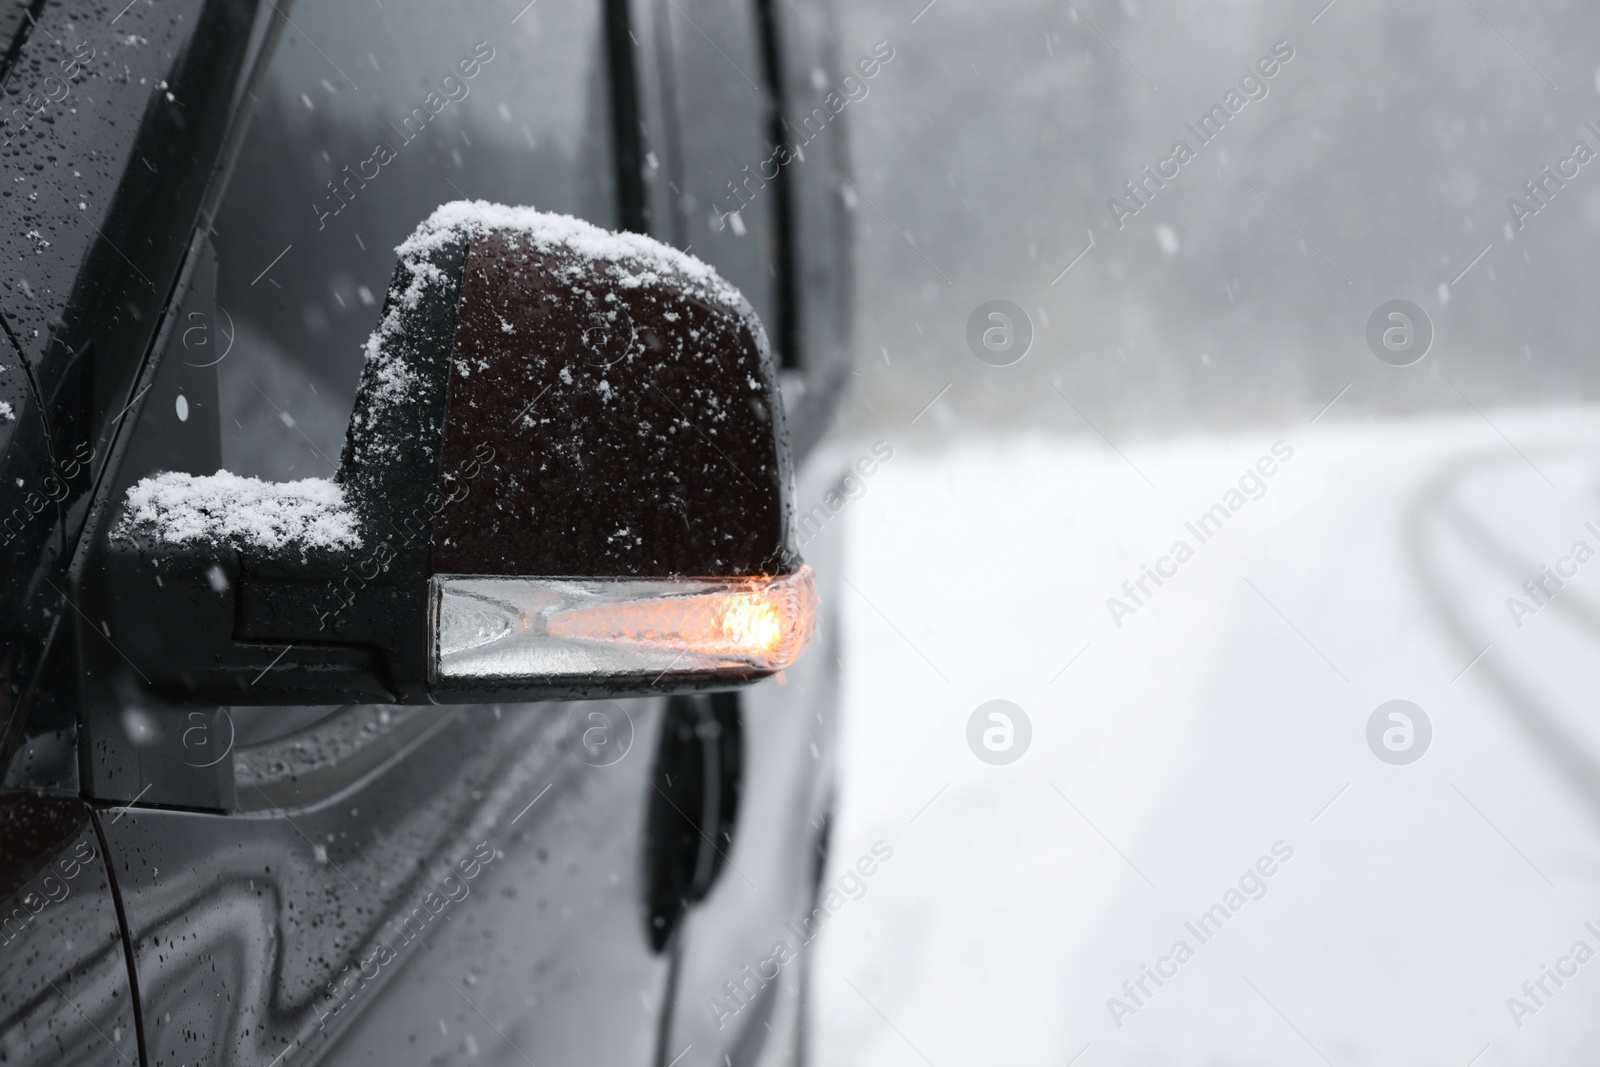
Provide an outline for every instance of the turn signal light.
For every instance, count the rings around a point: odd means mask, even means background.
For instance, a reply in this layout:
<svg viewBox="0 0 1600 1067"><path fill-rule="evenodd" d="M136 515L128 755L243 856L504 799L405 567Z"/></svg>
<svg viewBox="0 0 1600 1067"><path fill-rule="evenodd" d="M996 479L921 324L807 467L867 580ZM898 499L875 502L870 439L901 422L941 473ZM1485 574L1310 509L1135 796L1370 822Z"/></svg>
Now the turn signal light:
<svg viewBox="0 0 1600 1067"><path fill-rule="evenodd" d="M797 659L813 629L818 599L810 566L786 575L744 579L563 579L438 575L431 578L432 670L435 681L502 685L585 684L642 677L744 677L783 670Z"/></svg>

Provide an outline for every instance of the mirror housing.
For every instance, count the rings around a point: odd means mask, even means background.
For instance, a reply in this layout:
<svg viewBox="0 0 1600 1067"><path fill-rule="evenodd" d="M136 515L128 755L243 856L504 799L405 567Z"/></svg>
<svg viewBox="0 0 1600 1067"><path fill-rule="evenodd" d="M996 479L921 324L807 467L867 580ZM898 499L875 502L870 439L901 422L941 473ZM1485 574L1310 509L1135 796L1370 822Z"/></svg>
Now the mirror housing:
<svg viewBox="0 0 1600 1067"><path fill-rule="evenodd" d="M606 696L730 686L772 674L794 660L810 633L817 595L795 546L790 466L780 397L765 332L747 301L706 264L640 235L611 233L567 216L464 200L441 207L404 242L378 327L372 334L339 468L333 480L268 483L232 475L155 474L130 487L106 538L106 609L124 655L160 696L181 702L219 704L443 703Z"/></svg>

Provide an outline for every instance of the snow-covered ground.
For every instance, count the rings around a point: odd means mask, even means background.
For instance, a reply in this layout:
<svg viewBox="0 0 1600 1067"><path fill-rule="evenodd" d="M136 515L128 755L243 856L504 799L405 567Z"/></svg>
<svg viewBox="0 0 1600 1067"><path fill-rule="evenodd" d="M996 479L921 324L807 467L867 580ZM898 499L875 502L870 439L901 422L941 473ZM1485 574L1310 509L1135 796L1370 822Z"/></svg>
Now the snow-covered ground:
<svg viewBox="0 0 1600 1067"><path fill-rule="evenodd" d="M894 856L826 928L816 989L821 1065L1034 1065L1541 1067L1593 1063L1600 1032L1600 963L1574 947L1600 952L1600 655L1600 558L1577 562L1575 541L1600 552L1600 409L1574 408L1293 427L1253 436L1196 438L1111 448L1044 438L964 445L935 456L901 448L827 536L849 536L845 754L834 863L853 861L882 838ZM1367 745L1367 721L1380 704L1401 697L1424 708L1434 731L1426 756L1408 766L1383 763ZM980 762L966 743L969 715L996 697L1016 702L1032 721L1032 744L1017 763ZM1136 605L1122 589L1182 541L1193 556L1160 564L1172 576ZM1577 572L1543 605L1522 590L1543 564ZM1215 503L1245 502L1204 543L1186 526ZM1204 940L1188 927L1219 902L1226 920ZM1280 442L1272 474L1227 495ZM1137 608L1114 621L1108 597Z"/></svg>

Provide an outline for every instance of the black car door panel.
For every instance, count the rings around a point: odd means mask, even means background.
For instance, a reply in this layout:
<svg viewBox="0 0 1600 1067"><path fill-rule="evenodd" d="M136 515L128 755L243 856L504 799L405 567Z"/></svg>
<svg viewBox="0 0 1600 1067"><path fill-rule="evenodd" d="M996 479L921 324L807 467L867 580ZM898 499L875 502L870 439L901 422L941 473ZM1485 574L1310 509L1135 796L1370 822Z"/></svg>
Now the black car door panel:
<svg viewBox="0 0 1600 1067"><path fill-rule="evenodd" d="M140 1059L133 988L104 854L89 807L77 800L15 795L0 798L0 1063L26 1067L135 1065ZM112 810L105 817L116 820L120 813Z"/></svg>
<svg viewBox="0 0 1600 1067"><path fill-rule="evenodd" d="M106 831L127 911L143 998L151 1064L426 1063L474 1052L491 1062L646 1063L649 1059L665 994L666 965L647 940L640 858L649 796L649 757L659 720L658 700L593 705L477 706L455 709L395 709L434 719L401 752L344 785L337 774L339 758L359 758L360 747L345 749L314 781L344 786L323 797L300 785L291 747L318 748L317 730L278 746L279 779L268 780L273 758L239 791L255 810L222 815L134 808ZM608 736L596 744L594 709L604 709Z"/></svg>

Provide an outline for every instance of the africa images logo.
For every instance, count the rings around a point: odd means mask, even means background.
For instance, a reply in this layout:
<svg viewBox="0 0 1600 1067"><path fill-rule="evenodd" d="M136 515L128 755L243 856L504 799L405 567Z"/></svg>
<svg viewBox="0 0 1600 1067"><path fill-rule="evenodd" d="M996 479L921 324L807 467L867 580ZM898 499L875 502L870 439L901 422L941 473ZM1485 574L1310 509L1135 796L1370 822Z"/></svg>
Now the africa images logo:
<svg viewBox="0 0 1600 1067"><path fill-rule="evenodd" d="M1369 718L1366 729L1367 744L1374 755L1384 762L1396 766L1408 765L1422 758L1430 747L1433 734L1431 721L1423 709L1411 701L1397 699L1388 701L1378 707Z"/></svg>
<svg viewBox="0 0 1600 1067"><path fill-rule="evenodd" d="M980 705L969 717L966 729L968 747L978 759L991 765L1002 766L1015 762L1023 756L1031 743L1032 733L1031 721L1023 709L1011 701L996 699Z"/></svg>
<svg viewBox="0 0 1600 1067"><path fill-rule="evenodd" d="M966 339L970 350L979 360L992 366L1001 367L1013 365L1026 356L1031 348L1034 336L1031 320L1023 308L1011 301L996 298L979 305L970 316L966 328Z"/></svg>

